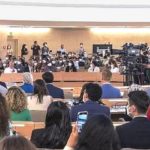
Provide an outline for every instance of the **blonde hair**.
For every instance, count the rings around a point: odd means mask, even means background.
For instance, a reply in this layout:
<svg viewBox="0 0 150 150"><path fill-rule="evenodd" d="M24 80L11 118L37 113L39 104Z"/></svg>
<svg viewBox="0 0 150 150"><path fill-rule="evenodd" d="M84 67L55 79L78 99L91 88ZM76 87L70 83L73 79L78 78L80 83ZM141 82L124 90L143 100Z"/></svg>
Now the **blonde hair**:
<svg viewBox="0 0 150 150"><path fill-rule="evenodd" d="M8 105L10 109L11 110L15 112L21 112L25 109L27 108L27 99L26 95L22 89L16 86L12 86L14 87L9 88L7 93L6 96L6 100L8 103Z"/></svg>
<svg viewBox="0 0 150 150"><path fill-rule="evenodd" d="M105 68L102 70L102 80L106 81L110 81L112 76L112 74L110 70Z"/></svg>
<svg viewBox="0 0 150 150"><path fill-rule="evenodd" d="M27 72L26 72L24 73L23 74L23 79L24 83L34 84L33 83L33 77L31 73Z"/></svg>

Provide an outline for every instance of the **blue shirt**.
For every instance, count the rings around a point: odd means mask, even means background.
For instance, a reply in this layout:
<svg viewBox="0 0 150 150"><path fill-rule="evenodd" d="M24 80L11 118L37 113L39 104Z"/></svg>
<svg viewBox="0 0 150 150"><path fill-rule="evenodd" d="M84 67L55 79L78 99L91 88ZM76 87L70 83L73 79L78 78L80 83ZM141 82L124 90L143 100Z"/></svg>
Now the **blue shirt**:
<svg viewBox="0 0 150 150"><path fill-rule="evenodd" d="M22 88L25 92L26 93L33 93L34 91L34 86L31 84L25 83L21 86L21 90Z"/></svg>
<svg viewBox="0 0 150 150"><path fill-rule="evenodd" d="M102 91L102 98L105 98L103 99L108 98L121 98L121 95L120 90L114 87L109 83L105 83L107 84L103 84L101 85Z"/></svg>

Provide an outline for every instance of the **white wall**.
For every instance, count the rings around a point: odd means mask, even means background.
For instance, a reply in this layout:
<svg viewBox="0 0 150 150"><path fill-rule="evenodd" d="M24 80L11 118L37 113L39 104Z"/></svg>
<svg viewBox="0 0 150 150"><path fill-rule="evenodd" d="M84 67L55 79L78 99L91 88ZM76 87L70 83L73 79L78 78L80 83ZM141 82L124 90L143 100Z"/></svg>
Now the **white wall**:
<svg viewBox="0 0 150 150"><path fill-rule="evenodd" d="M63 22L109 22L145 22L150 23L150 1L148 0L93 0L52 0L17 0L0 0L0 20L1 22L5 20L26 21L39 21L58 22L56 21Z"/></svg>

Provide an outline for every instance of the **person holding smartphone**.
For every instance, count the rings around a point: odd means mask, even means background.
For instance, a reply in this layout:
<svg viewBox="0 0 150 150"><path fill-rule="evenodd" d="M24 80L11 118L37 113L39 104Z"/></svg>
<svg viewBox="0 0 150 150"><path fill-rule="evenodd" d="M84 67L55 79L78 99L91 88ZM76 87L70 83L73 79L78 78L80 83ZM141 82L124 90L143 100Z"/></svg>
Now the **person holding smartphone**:
<svg viewBox="0 0 150 150"><path fill-rule="evenodd" d="M110 109L106 106L102 105L102 104L100 100L102 94L102 90L100 86L98 84L94 83L87 83L85 87L85 89L83 93L83 101L84 103L80 105L77 105L71 108L71 118L72 122L76 122L77 120L78 113L83 111L87 111L88 113L88 118L89 118L95 115L100 114L104 114L110 117Z"/></svg>
<svg viewBox="0 0 150 150"><path fill-rule="evenodd" d="M83 127L83 128L80 134L78 133L78 129L77 125L75 125L72 127L72 131L70 135L69 139L64 149L65 150L104 150L120 150L120 146L118 136L117 138L116 132L112 123L111 119L105 115L96 115L87 120L87 121Z"/></svg>

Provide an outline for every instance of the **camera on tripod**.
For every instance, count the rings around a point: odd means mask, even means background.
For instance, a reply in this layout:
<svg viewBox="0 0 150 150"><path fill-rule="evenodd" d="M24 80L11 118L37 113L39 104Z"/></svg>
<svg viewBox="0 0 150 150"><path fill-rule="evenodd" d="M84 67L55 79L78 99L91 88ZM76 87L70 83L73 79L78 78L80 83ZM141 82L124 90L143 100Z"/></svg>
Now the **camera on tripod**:
<svg viewBox="0 0 150 150"><path fill-rule="evenodd" d="M124 54L122 58L122 66L124 67L124 71L123 69L122 73L124 76L124 85L131 85L132 83L141 84L142 84L143 80L142 82L143 69L142 64L142 59L140 46L137 46L139 47L132 45L134 44L129 44L129 47L127 44L127 46L124 50Z"/></svg>

